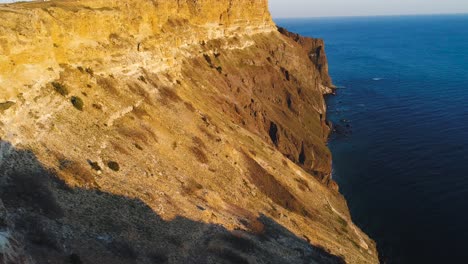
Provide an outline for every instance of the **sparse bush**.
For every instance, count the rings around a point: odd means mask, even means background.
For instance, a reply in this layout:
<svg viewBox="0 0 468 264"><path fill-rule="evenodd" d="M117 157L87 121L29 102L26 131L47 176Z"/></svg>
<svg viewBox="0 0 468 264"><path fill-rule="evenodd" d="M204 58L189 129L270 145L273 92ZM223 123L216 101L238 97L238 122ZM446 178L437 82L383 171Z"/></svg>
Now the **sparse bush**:
<svg viewBox="0 0 468 264"><path fill-rule="evenodd" d="M92 169L96 171L100 171L102 170L98 163L99 162L93 162L89 160L88 159L88 164L90 165Z"/></svg>
<svg viewBox="0 0 468 264"><path fill-rule="evenodd" d="M137 79L144 83L147 83L146 78L143 76L141 76Z"/></svg>
<svg viewBox="0 0 468 264"><path fill-rule="evenodd" d="M72 96L71 98L71 102L72 104L77 110L82 111L83 111L84 103L82 99L76 96Z"/></svg>
<svg viewBox="0 0 468 264"><path fill-rule="evenodd" d="M216 67L216 70L220 73L224 72L223 71L222 67L221 66L217 66L219 67Z"/></svg>
<svg viewBox="0 0 468 264"><path fill-rule="evenodd" d="M84 70L91 76L94 76L94 71L90 68L89 67Z"/></svg>
<svg viewBox="0 0 468 264"><path fill-rule="evenodd" d="M113 161L109 161L107 164L110 169L117 172L118 171L120 170L120 166L117 162Z"/></svg>
<svg viewBox="0 0 468 264"><path fill-rule="evenodd" d="M58 82L52 82L51 84L55 91L59 93L59 94L63 96L67 96L69 93L69 92L66 86Z"/></svg>
<svg viewBox="0 0 468 264"><path fill-rule="evenodd" d="M10 101L8 101L6 102L0 103L0 111L4 111L10 108L14 105L15 105L15 103Z"/></svg>
<svg viewBox="0 0 468 264"><path fill-rule="evenodd" d="M63 169L66 173L72 177L67 180L70 181L74 181L78 183L82 186L92 187L96 185L95 179L94 177L85 166L77 162L70 161L70 163L66 165Z"/></svg>
<svg viewBox="0 0 468 264"><path fill-rule="evenodd" d="M143 150L143 149L139 144L135 143L134 142L134 146L139 150Z"/></svg>
<svg viewBox="0 0 468 264"><path fill-rule="evenodd" d="M92 103L93 108L97 109L98 110L102 110L102 105L94 103L93 105Z"/></svg>
<svg viewBox="0 0 468 264"><path fill-rule="evenodd" d="M203 189L203 186L194 180L192 179L188 179L187 182L184 183L183 188L184 192L188 194L192 194L199 190Z"/></svg>
<svg viewBox="0 0 468 264"><path fill-rule="evenodd" d="M207 54L203 54L204 57L207 62L210 66L212 65L212 61L210 56Z"/></svg>

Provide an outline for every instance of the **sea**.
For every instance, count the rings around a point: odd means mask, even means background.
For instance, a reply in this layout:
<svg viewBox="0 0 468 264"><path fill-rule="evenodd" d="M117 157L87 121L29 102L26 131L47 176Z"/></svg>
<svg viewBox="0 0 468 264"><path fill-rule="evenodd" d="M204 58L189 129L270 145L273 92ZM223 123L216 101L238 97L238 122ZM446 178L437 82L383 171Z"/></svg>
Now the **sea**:
<svg viewBox="0 0 468 264"><path fill-rule="evenodd" d="M333 154L333 178L338 182L341 192L347 200L354 222L377 242L381 263L468 263L468 15L432 15L426 16L347 17L343 18L276 19L277 24L301 35L325 39L330 71L334 83L338 88L336 96L328 97L328 119L334 123L337 131L331 138L329 146Z"/></svg>

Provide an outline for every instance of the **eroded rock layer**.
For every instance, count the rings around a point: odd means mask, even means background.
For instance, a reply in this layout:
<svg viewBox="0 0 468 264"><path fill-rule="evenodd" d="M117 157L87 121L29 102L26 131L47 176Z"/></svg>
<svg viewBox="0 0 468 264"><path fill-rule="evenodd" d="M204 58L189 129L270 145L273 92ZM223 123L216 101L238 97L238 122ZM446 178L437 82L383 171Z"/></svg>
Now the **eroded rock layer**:
<svg viewBox="0 0 468 264"><path fill-rule="evenodd" d="M352 223L346 203L331 178L331 156L326 144L329 129L325 121L326 110L323 95L333 91L322 40L305 38L276 27L269 16L267 0L221 0L188 1L137 0L119 1L65 0L4 5L0 6L0 258L6 263L213 263L378 263L374 242Z"/></svg>

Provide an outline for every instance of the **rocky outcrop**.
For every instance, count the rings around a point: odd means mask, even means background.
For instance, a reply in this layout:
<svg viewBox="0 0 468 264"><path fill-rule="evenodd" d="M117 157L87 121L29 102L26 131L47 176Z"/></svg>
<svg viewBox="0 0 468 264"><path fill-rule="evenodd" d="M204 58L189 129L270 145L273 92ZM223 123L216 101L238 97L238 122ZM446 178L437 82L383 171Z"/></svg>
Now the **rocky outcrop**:
<svg viewBox="0 0 468 264"><path fill-rule="evenodd" d="M328 61L325 52L325 42L321 39L315 39L302 36L296 33L289 32L286 28L278 27L279 32L288 37L292 39L303 47L303 49L307 52L310 59L315 65L320 76L322 88L325 94L329 94L334 93L335 88L330 77L328 70Z"/></svg>
<svg viewBox="0 0 468 264"><path fill-rule="evenodd" d="M323 41L299 36L275 27L269 14L266 1L234 0L175 1L149 0L114 1L66 0L0 5L0 139L0 197L8 213L9 229L24 248L24 259L30 258L39 263L150 263L378 263L374 242L352 223L346 203L331 178L331 156L326 144L329 131L325 118L326 110L323 95L332 90Z"/></svg>

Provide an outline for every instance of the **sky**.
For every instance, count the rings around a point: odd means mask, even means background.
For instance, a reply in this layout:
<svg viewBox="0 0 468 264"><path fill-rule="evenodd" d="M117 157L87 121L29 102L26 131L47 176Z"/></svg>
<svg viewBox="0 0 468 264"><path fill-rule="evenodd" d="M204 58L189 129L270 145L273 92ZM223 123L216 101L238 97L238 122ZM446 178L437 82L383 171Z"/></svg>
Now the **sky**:
<svg viewBox="0 0 468 264"><path fill-rule="evenodd" d="M428 14L440 14L463 13L468 13L468 0L269 0L271 13L276 18L307 17L347 16L366 16L389 15ZM13 2L13 0L0 0L0 3Z"/></svg>
<svg viewBox="0 0 468 264"><path fill-rule="evenodd" d="M307 17L348 16L366 16L389 15L429 14L440 14L463 13L468 13L468 0L269 0L271 13L276 18Z"/></svg>

